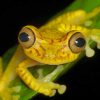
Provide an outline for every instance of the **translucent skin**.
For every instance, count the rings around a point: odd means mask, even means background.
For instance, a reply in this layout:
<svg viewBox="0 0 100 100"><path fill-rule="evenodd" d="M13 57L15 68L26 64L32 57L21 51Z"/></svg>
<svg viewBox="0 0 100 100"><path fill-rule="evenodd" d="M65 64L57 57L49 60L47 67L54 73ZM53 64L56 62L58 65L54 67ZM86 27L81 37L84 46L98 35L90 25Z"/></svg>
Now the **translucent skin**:
<svg viewBox="0 0 100 100"><path fill-rule="evenodd" d="M98 29L89 29L81 26L79 25L84 24L89 21L89 19L97 15L100 11L100 7L97 8L95 8L92 12L88 13L83 10L79 10L66 13L50 21L38 29L35 27L31 25L28 25L22 28L22 30L26 28L30 29L34 34L35 36L35 41L33 45L32 45L28 48L26 48L20 43L12 59L8 65L7 70L4 72L0 81L0 92L3 94L7 87L10 81L14 79L16 75L20 75L19 76L29 88L45 95L50 96L54 96L56 92L57 89L59 93L59 94L63 94L65 91L67 86L58 84L48 81L50 82L44 82L41 80L34 78L34 76L28 71L28 67L33 67L33 66L41 64L58 65L71 62L77 59L80 53L84 50L85 50L86 54L86 56L90 57L94 55L94 50L90 48L89 44L88 43L91 39L97 42L97 46L99 49L100 45L100 30ZM80 52L78 53L73 53L69 46L69 42L70 38L77 32L80 32L83 36L86 42L85 48ZM8 99L11 100L13 99Z"/></svg>

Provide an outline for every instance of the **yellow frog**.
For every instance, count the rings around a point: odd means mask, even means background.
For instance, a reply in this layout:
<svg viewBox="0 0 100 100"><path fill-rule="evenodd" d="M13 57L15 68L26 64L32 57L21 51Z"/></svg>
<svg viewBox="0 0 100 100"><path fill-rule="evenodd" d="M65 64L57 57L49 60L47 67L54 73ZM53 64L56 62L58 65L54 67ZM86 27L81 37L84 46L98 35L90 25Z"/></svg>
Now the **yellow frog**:
<svg viewBox="0 0 100 100"><path fill-rule="evenodd" d="M8 96L8 95L5 90L11 80L13 80L16 76L17 75L21 78L28 87L38 92L48 96L54 96L57 90L58 90L59 93L62 94L65 92L66 88L66 86L55 83L54 82L46 81L45 82L39 79L37 79L29 72L28 68L30 67L34 67L37 65L45 64L54 65L58 65L66 63L69 63L76 60L79 56L81 52L85 50L86 54L86 56L91 57L94 55L94 50L90 48L89 44L89 40L93 40L93 41L97 42L97 47L100 48L100 29L89 29L81 26L81 24L89 25L87 24L89 20L90 19L100 13L100 7L97 8L95 8L92 12L88 13L87 12L83 10L79 10L66 13L65 13L62 15L47 23L41 27L39 29L31 25L26 25L28 26L23 27L19 33L18 37L19 45L7 68L5 72L2 72L2 64L1 66L1 70L0 70L2 74L1 73L2 78L0 80L0 89L1 97L3 94ZM3 97L3 100L5 100L5 97ZM5 93L3 92L1 91L5 91Z"/></svg>

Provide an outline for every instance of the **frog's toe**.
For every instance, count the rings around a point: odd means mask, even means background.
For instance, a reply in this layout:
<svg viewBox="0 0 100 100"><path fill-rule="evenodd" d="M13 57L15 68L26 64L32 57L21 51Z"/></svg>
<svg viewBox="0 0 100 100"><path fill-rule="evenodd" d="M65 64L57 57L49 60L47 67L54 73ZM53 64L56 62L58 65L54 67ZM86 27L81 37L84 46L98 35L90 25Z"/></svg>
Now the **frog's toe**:
<svg viewBox="0 0 100 100"><path fill-rule="evenodd" d="M86 51L86 56L89 57L93 57L95 55L95 51L92 49L88 51Z"/></svg>
<svg viewBox="0 0 100 100"><path fill-rule="evenodd" d="M41 87L43 88L39 89L39 91L37 91L47 96L50 96L51 97L55 95L56 94L56 90L55 89L51 89L47 87L48 88Z"/></svg>
<svg viewBox="0 0 100 100"><path fill-rule="evenodd" d="M64 85L60 85L58 86L56 88L56 86L52 89L50 95L48 96L54 96L56 93L57 91L57 89L59 94L63 94L66 90L66 86ZM58 84L57 83L57 85L58 85Z"/></svg>
<svg viewBox="0 0 100 100"><path fill-rule="evenodd" d="M56 90L53 90L51 96L50 94L51 97L55 95L56 94Z"/></svg>
<svg viewBox="0 0 100 100"><path fill-rule="evenodd" d="M43 94L47 96L52 97L56 94L56 89L45 89Z"/></svg>
<svg viewBox="0 0 100 100"><path fill-rule="evenodd" d="M41 93L45 95L50 96L50 97L55 95L57 90L58 90L58 91L59 94L63 94L65 92L66 88L66 86L65 85L61 85L51 82L45 82L47 83L43 83L40 88L39 91Z"/></svg>
<svg viewBox="0 0 100 100"><path fill-rule="evenodd" d="M95 51L91 48L88 46L86 46L86 55L87 57L91 57L95 55Z"/></svg>
<svg viewBox="0 0 100 100"><path fill-rule="evenodd" d="M58 93L61 94L62 94L66 91L67 87L65 85L61 85L59 89L58 88Z"/></svg>
<svg viewBox="0 0 100 100"><path fill-rule="evenodd" d="M100 43L97 43L97 48L100 49Z"/></svg>

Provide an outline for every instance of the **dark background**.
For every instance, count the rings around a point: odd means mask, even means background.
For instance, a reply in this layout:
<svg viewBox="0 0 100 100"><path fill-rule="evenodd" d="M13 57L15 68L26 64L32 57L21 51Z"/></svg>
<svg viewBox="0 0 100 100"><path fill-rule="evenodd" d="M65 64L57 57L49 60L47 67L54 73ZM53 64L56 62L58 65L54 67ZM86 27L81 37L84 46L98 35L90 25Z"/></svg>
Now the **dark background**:
<svg viewBox="0 0 100 100"><path fill-rule="evenodd" d="M4 54L4 52L17 43L17 36L19 31L23 26L28 24L32 24L38 27L40 26L47 21L50 17L54 15L58 12L62 10L67 6L74 0L45 0L47 1L39 0L30 0L24 1L20 0L20 1L9 0L0 3L0 55ZM57 95L51 98L40 95L34 98L34 100L42 100L40 99L47 100L61 100L61 99L65 100L65 98L68 100L78 99L77 100L83 99L87 99L87 98L91 99L95 98L96 100L99 96L100 99L100 77L100 60L99 62L100 56L100 51L95 48L96 52L96 54L95 56L91 58L87 58L85 57L72 69L66 74L61 77L57 82L61 83L62 84L66 84L68 87L68 89L64 95Z"/></svg>

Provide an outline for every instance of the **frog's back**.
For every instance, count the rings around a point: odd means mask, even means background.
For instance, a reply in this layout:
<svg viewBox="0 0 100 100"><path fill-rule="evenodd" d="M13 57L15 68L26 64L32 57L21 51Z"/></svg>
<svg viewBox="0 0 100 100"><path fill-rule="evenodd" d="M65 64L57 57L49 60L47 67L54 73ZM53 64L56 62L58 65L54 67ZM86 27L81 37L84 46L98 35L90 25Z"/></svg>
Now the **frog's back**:
<svg viewBox="0 0 100 100"><path fill-rule="evenodd" d="M79 19L81 18L77 18L79 21L79 23L73 19L76 19L73 17L78 17L79 16L80 17L78 13L80 13L80 15L83 14L85 15L85 12L81 10L77 10L79 11L74 11L67 13L61 15L63 16L59 16L53 20L48 21L46 24L39 28L40 31L43 37L47 39L47 38L52 39L56 39L61 38L68 32L72 29L72 25L77 25L81 23L81 21Z"/></svg>

